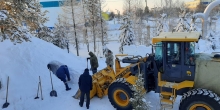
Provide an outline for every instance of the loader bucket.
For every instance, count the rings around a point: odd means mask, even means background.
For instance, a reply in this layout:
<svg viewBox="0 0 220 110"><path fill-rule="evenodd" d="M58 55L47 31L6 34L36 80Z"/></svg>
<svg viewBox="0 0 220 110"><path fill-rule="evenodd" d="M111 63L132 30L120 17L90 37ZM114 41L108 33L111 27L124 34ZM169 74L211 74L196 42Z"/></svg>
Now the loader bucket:
<svg viewBox="0 0 220 110"><path fill-rule="evenodd" d="M90 99L94 97L96 93L96 88L94 84L93 83L93 88L94 89L90 90ZM76 99L80 99L81 93L80 89L78 89L74 96L71 96Z"/></svg>
<svg viewBox="0 0 220 110"><path fill-rule="evenodd" d="M73 97L72 95L73 98L78 99L79 99L81 94L80 90L79 88Z"/></svg>
<svg viewBox="0 0 220 110"><path fill-rule="evenodd" d="M115 75L114 71L111 67L108 67L104 68L105 69L99 71L93 75L92 76L92 80L93 80L92 82L93 86L91 91L90 89L90 99L94 97L96 95L100 98L101 98L106 95L107 95L107 90L109 86L115 79ZM73 98L78 99L80 98L81 94L80 90L79 88L77 92L76 92L74 96L72 96Z"/></svg>

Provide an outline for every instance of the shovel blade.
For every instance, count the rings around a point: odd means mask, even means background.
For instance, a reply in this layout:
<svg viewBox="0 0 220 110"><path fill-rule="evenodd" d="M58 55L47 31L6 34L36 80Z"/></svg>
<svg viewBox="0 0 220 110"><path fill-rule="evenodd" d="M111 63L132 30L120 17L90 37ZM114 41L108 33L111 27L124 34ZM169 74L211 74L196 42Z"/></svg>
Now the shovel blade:
<svg viewBox="0 0 220 110"><path fill-rule="evenodd" d="M3 104L2 108L7 108L9 105L9 103L7 102Z"/></svg>
<svg viewBox="0 0 220 110"><path fill-rule="evenodd" d="M57 97L57 92L54 90L53 89L50 93L50 96L53 97L53 96Z"/></svg>

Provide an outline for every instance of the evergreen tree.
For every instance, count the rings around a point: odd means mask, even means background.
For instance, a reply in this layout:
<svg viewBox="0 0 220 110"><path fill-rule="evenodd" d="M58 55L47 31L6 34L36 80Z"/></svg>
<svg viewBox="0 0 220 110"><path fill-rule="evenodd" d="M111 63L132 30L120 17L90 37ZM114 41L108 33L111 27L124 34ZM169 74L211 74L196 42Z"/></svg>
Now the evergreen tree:
<svg viewBox="0 0 220 110"><path fill-rule="evenodd" d="M216 35L215 32L210 31L208 35L207 34L208 39L207 37L207 42L210 42L206 44L213 49L214 51L218 45L219 41L219 40L220 39L216 38L217 37L212 35ZM209 44L211 45L208 45Z"/></svg>
<svg viewBox="0 0 220 110"><path fill-rule="evenodd" d="M134 97L130 98L130 101L133 107L133 110L149 110L151 106L149 101L148 103L145 99L146 92L143 90L145 89L144 86L144 81L143 74L145 73L140 73L139 71L138 78L135 82L135 84L134 86L133 84L131 89L135 92L133 92L133 96Z"/></svg>
<svg viewBox="0 0 220 110"><path fill-rule="evenodd" d="M53 31L46 26L44 26L40 27L37 31L37 37L48 42L52 43L54 34L53 35Z"/></svg>
<svg viewBox="0 0 220 110"><path fill-rule="evenodd" d="M193 13L191 20L190 27L190 31L197 31L198 30L195 24L196 17L195 17Z"/></svg>
<svg viewBox="0 0 220 110"><path fill-rule="evenodd" d="M156 27L157 27L156 35L157 37L160 33L165 31L164 28L165 25L167 25L163 22L165 22L165 18L168 16L164 13L159 16L161 16L157 21Z"/></svg>
<svg viewBox="0 0 220 110"><path fill-rule="evenodd" d="M181 8L181 11L179 17L179 21L177 25L173 30L175 32L188 32L190 29L190 25L187 20L187 18L190 14L191 13L187 13L185 8Z"/></svg>
<svg viewBox="0 0 220 110"><path fill-rule="evenodd" d="M120 28L118 29L121 30L121 33L119 37L120 37L120 40L121 44L119 48L119 52L122 53L123 53L123 46L128 45L133 45L134 43L134 34L132 26L132 22L129 20L128 16L126 16L123 18L123 22Z"/></svg>
<svg viewBox="0 0 220 110"><path fill-rule="evenodd" d="M56 24L54 32L54 35L52 43L57 46L63 49L67 48L67 44L69 41L69 39L67 38L65 26L63 26L60 24Z"/></svg>
<svg viewBox="0 0 220 110"><path fill-rule="evenodd" d="M144 14L147 15L145 14L149 14L150 10L149 12L149 7L147 5L144 10Z"/></svg>
<svg viewBox="0 0 220 110"><path fill-rule="evenodd" d="M47 12L41 12L41 6L39 2L40 1L30 1L30 2L27 0L1 0L0 3L0 18L1 16L0 25L0 40L2 41L6 39L10 39L14 44L23 42L24 41L30 41L30 34L29 30L31 31L35 31L41 25L48 20L44 17L46 13Z"/></svg>
<svg viewBox="0 0 220 110"><path fill-rule="evenodd" d="M109 21L113 20L115 17L115 16L114 12L110 12L109 17Z"/></svg>

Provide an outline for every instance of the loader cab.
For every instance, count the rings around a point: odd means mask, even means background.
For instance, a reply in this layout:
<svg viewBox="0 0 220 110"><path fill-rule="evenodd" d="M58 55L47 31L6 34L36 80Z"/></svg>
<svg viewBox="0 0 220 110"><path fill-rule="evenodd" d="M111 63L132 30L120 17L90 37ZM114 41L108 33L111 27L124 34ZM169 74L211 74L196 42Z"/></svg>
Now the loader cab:
<svg viewBox="0 0 220 110"><path fill-rule="evenodd" d="M156 37L152 39L152 42L156 42L154 44L154 50L155 58L154 58L158 71L163 74L161 74L161 80L178 83L179 82L186 81L184 80L192 81L194 80L195 72L195 42L198 41L199 36L198 34L200 33L185 33L187 32L181 33L173 33L165 32L167 33L162 33L161 35ZM154 74L157 76L158 72Z"/></svg>
<svg viewBox="0 0 220 110"><path fill-rule="evenodd" d="M162 79L167 81L174 82L181 82L185 80L194 80L195 68L195 56L194 58L195 50L195 43L193 42L171 42L167 41L169 42L162 42L163 45L162 50L163 50L162 57L163 55L162 63L163 67L162 65L163 70L162 68ZM155 53L155 56L157 56L157 53Z"/></svg>

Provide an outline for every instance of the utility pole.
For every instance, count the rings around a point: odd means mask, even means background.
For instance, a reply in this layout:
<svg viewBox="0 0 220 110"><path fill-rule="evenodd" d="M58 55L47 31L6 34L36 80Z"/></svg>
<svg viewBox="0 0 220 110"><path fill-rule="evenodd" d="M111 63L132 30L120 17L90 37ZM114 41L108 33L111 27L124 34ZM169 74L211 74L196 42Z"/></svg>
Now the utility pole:
<svg viewBox="0 0 220 110"><path fill-rule="evenodd" d="M75 27L76 29L75 23L74 14L73 5L73 1L71 0L71 2L72 14L73 24L74 28L75 40L77 53L77 56L79 56L78 47L78 43L76 34L76 30Z"/></svg>

